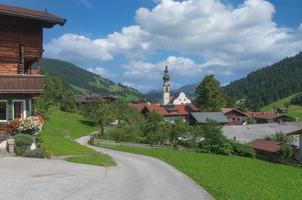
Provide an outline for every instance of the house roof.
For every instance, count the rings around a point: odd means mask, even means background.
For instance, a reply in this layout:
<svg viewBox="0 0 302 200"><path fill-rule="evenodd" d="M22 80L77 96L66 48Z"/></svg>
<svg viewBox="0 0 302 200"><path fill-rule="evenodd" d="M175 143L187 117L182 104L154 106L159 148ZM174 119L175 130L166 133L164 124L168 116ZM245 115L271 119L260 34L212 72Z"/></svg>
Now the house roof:
<svg viewBox="0 0 302 200"><path fill-rule="evenodd" d="M195 120L199 123L205 123L209 120L212 120L217 122L218 123L229 123L228 119L225 116L222 112L192 112L191 114Z"/></svg>
<svg viewBox="0 0 302 200"><path fill-rule="evenodd" d="M250 117L261 119L274 119L278 117L278 115L276 113L272 112L245 112L247 113L244 113Z"/></svg>
<svg viewBox="0 0 302 200"><path fill-rule="evenodd" d="M259 150L265 151L273 153L279 152L280 150L280 146L278 142L272 141L267 141L262 139L259 139L255 140L251 142L247 143L247 145L254 149Z"/></svg>
<svg viewBox="0 0 302 200"><path fill-rule="evenodd" d="M138 110L140 112L144 109L147 103L143 102L144 103L129 103L128 105L129 107L134 108Z"/></svg>
<svg viewBox="0 0 302 200"><path fill-rule="evenodd" d="M227 114L232 111L237 112L239 114L247 117L248 115L246 113L242 112L239 110L235 108L221 108L221 111L225 114Z"/></svg>
<svg viewBox="0 0 302 200"><path fill-rule="evenodd" d="M66 21L67 20L54 15L47 12L43 12L41 11L24 8L11 6L0 4L0 15L4 15L17 17L31 19L49 23L52 25L58 24L62 26L63 25L65 24Z"/></svg>
<svg viewBox="0 0 302 200"><path fill-rule="evenodd" d="M76 103L89 103L98 101L102 100L102 97L101 96L93 95L76 95L74 96L75 98Z"/></svg>
<svg viewBox="0 0 302 200"><path fill-rule="evenodd" d="M256 124L248 125L228 126L224 126L222 129L224 136L225 136L230 139L234 139L239 142L244 143L248 143L253 141L257 139L263 139L268 136L270 136L276 133L277 132L282 132L282 133L290 135L292 133L301 132L302 130L302 123L296 122L287 122L285 123L274 123ZM294 144L298 146L298 140L296 140ZM294 137L298 138L298 135Z"/></svg>

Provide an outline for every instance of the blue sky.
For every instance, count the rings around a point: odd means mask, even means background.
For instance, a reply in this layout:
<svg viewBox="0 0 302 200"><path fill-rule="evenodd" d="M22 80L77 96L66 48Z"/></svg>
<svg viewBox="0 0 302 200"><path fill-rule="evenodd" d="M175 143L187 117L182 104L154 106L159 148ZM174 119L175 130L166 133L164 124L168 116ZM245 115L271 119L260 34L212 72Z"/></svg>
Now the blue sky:
<svg viewBox="0 0 302 200"><path fill-rule="evenodd" d="M112 0L108 1L90 0L0 0L1 4L18 6L47 11L67 19L66 25L62 27L58 26L49 30L45 30L44 40L45 56L70 61L88 70L118 82L129 85L143 91L160 88L162 84L161 77L164 65L168 63L171 73L172 87L176 88L186 84L198 82L204 75L212 73L224 84L242 77L256 69L273 63L287 56L292 56L302 50L302 0L296 0L190 0L179 1L173 0Z"/></svg>

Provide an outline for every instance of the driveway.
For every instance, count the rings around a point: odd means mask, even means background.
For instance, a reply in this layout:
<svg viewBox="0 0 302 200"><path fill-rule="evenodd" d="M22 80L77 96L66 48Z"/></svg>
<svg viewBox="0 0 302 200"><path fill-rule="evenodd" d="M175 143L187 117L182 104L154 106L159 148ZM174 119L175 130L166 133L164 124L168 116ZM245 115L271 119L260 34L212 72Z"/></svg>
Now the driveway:
<svg viewBox="0 0 302 200"><path fill-rule="evenodd" d="M0 158L0 199L11 200L15 199L34 200L72 200L147 200L190 200L213 199L209 194L190 179L170 166L159 160L143 156L120 152L105 149L95 148L109 155L118 163L118 167L111 167L107 168L71 163L60 160L46 160L36 159L14 158L10 157ZM80 143L86 143L87 138L80 138Z"/></svg>

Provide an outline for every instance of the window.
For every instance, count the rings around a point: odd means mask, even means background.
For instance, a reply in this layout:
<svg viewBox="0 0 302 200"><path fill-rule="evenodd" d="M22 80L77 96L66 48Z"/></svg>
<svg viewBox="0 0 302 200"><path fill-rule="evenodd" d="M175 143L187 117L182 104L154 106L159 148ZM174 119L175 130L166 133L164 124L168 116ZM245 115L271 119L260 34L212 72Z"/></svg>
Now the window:
<svg viewBox="0 0 302 200"><path fill-rule="evenodd" d="M26 111L25 100L14 100L13 103L13 118L15 119L22 118L26 118Z"/></svg>
<svg viewBox="0 0 302 200"><path fill-rule="evenodd" d="M7 101L5 100L0 100L0 122L6 122L7 120Z"/></svg>

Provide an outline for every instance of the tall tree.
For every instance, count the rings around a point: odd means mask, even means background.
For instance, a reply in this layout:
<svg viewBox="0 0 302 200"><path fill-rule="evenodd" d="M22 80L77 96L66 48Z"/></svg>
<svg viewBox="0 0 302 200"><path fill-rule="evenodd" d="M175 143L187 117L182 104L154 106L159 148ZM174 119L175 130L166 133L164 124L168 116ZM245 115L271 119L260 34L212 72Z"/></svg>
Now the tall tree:
<svg viewBox="0 0 302 200"><path fill-rule="evenodd" d="M100 133L102 137L103 136L105 131L106 126L113 122L116 118L116 113L114 113L114 110L112 105L107 103L101 102L102 101L94 103L87 105L84 111L84 116L89 120L93 122L98 125L99 125L100 129Z"/></svg>
<svg viewBox="0 0 302 200"><path fill-rule="evenodd" d="M195 92L196 92L197 99L196 97L196 103L202 110L207 111L220 111L221 108L226 106L226 101L225 96L221 88L220 87L220 83L219 81L215 79L213 75L208 75L204 77L204 78L201 82L197 87Z"/></svg>

